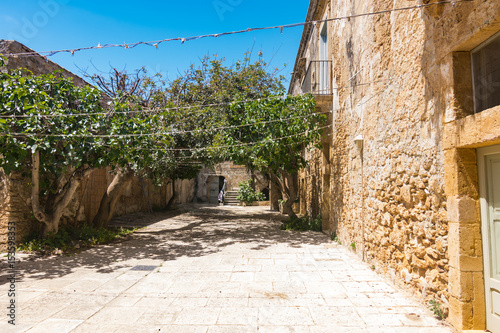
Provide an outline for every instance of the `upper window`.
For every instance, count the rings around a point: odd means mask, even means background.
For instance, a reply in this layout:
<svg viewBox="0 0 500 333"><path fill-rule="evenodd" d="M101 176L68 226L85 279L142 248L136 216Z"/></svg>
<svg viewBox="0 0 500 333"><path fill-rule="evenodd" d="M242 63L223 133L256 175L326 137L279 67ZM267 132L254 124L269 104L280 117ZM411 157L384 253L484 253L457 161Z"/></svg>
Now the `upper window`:
<svg viewBox="0 0 500 333"><path fill-rule="evenodd" d="M500 105L500 33L498 33L472 51L473 90L474 96L474 112L480 112L495 106Z"/></svg>
<svg viewBox="0 0 500 333"><path fill-rule="evenodd" d="M320 33L319 48L320 48L319 61L319 88L321 94L329 94L329 76L330 64L328 60L328 27L327 22L324 22L323 26Z"/></svg>

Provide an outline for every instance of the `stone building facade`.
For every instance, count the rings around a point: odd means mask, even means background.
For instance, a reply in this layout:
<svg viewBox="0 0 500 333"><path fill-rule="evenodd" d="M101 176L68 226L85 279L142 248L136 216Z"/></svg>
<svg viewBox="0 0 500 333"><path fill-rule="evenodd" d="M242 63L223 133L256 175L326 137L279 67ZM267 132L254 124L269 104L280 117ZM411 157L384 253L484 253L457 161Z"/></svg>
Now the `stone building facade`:
<svg viewBox="0 0 500 333"><path fill-rule="evenodd" d="M238 184L245 181L252 180L255 190L259 192L267 192L269 195L269 181L264 175L259 172L255 172L253 173L244 166L238 165L228 161L216 165L212 168L203 168L196 179L196 192L195 201L205 203L217 203L218 193L222 189L223 181L227 180L227 191L238 189Z"/></svg>
<svg viewBox="0 0 500 333"><path fill-rule="evenodd" d="M30 178L17 173L6 176L0 168L0 252L6 251L7 245L9 223L15 223L17 244L29 233L41 229L41 224L32 217L31 194ZM195 195L195 180L178 180L174 183L168 180L160 187L153 186L150 181L135 177L122 196L116 206L115 215L119 216L139 212L144 212L154 209L164 209L175 191L176 196L175 203L183 203L192 202ZM113 179L110 168L93 171L83 182L72 201L65 210L61 223L63 225L79 225L91 222L97 213L102 196ZM9 57L6 66L1 70L11 70L19 68L27 68L36 75L51 73L57 70L62 72L63 77L71 77L76 85L80 86L88 84L84 80L51 61L39 56L33 57ZM34 51L19 43L14 41L0 40L0 54L21 53Z"/></svg>
<svg viewBox="0 0 500 333"><path fill-rule="evenodd" d="M378 271L391 275L394 280L418 292L427 301L434 298L449 312L448 321L458 329L489 329L493 332L500 330L499 292L496 267L500 257L500 234L495 227L500 220L500 36L500 2L492 0L434 4L433 0L407 1L311 0L306 20L315 22L305 26L292 77L290 93L297 94L309 92L316 96L318 111L329 111L329 128L323 135L323 148L306 153L311 166L300 172L300 211L313 216L322 214L324 232L336 235L343 245L351 245L362 258L375 266ZM337 18L375 12L383 13L341 19ZM423 4L419 9L393 10Z"/></svg>

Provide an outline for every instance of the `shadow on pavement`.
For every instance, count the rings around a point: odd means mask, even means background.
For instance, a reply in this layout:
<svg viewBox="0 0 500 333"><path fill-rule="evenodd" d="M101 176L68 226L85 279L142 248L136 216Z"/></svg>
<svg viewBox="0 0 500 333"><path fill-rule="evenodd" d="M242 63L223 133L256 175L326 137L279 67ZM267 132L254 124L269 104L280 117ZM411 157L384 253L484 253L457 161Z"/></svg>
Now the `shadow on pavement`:
<svg viewBox="0 0 500 333"><path fill-rule="evenodd" d="M119 263L123 261L147 259L161 261L174 260L181 257L199 257L216 253L225 247L237 244L244 244L250 250L260 250L268 247L272 244L282 243L292 247L300 247L304 244L321 244L328 241L327 235L317 232L305 232L285 231L279 229L283 216L260 207L221 207L190 204L181 206L179 210L148 214L131 215L114 219L111 225L144 228L139 230L126 240L85 250L73 256L62 256L23 261L16 264L17 278L44 279L59 278L71 273L77 268L87 268L103 273L109 273L119 269L132 268L131 264ZM7 283L6 274L0 274L0 285Z"/></svg>

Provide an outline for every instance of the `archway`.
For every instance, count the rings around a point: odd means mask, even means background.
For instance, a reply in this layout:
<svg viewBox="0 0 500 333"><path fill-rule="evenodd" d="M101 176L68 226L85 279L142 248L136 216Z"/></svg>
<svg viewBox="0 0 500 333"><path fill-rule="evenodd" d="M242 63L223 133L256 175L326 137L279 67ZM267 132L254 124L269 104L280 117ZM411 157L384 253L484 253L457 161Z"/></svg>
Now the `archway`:
<svg viewBox="0 0 500 333"><path fill-rule="evenodd" d="M261 191L264 195L267 202L268 200L269 202L269 193L270 195L269 190L270 189L266 188Z"/></svg>

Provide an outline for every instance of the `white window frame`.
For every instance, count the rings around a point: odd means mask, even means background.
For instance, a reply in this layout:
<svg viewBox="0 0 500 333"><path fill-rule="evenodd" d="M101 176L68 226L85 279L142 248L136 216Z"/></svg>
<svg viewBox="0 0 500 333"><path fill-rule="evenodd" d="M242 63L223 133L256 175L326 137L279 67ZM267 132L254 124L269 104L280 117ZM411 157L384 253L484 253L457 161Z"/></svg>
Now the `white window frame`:
<svg viewBox="0 0 500 333"><path fill-rule="evenodd" d="M319 77L319 91L322 93L329 91L329 72L328 74L329 67L328 60L329 55L328 42L328 21L325 21L321 27L319 35ZM324 20L328 20L328 16L325 16Z"/></svg>

